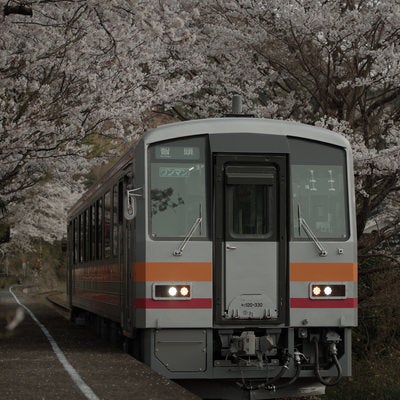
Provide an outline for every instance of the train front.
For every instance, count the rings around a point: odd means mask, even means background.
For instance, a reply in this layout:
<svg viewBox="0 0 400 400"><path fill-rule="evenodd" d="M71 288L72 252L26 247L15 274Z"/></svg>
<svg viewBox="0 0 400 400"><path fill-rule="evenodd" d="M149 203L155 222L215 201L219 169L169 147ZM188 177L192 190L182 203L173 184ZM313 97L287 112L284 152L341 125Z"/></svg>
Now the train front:
<svg viewBox="0 0 400 400"><path fill-rule="evenodd" d="M357 324L357 280L355 219L351 154L348 144L342 137L331 132L299 124L240 118L198 121L161 127L144 136L137 148L134 185L139 191L135 228L133 292L134 324L141 337L143 360L155 370L169 378L177 380L204 398L241 399L245 396L256 399L323 394L326 386L336 384L342 377L351 375L351 329Z"/></svg>

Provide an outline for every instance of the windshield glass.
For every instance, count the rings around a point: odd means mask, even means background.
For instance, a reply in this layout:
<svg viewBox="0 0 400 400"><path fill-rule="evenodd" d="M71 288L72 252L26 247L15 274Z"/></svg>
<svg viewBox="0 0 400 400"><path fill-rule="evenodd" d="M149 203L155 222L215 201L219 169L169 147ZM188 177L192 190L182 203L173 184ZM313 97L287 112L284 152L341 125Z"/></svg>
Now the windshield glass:
<svg viewBox="0 0 400 400"><path fill-rule="evenodd" d="M207 233L206 186L205 155L205 138L190 138L166 142L150 146L150 204L151 210L150 233L153 238L170 238L185 237L191 229L197 219L201 217L201 222L193 233L192 238L206 237Z"/></svg>
<svg viewBox="0 0 400 400"><path fill-rule="evenodd" d="M346 182L345 153L343 149L310 142L309 147L297 148L298 153L292 162L291 169L293 237L307 239L308 235L299 222L302 217L317 238L327 240L332 239L345 240L348 236L348 212Z"/></svg>
<svg viewBox="0 0 400 400"><path fill-rule="evenodd" d="M345 193L343 167L339 166L303 165L292 165L293 210L294 220L296 224L294 234L295 238L306 238L307 235L304 229L299 229L297 218L301 217L305 219L307 223L318 238L345 238L347 234L346 220Z"/></svg>

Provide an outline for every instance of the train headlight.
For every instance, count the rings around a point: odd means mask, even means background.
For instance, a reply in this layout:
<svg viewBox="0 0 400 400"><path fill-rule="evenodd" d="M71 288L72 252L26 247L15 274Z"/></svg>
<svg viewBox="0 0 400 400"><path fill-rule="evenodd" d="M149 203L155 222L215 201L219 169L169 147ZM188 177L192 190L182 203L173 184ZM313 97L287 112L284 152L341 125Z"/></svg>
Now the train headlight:
<svg viewBox="0 0 400 400"><path fill-rule="evenodd" d="M154 283L153 286L153 300L190 300L192 291L190 283Z"/></svg>
<svg viewBox="0 0 400 400"><path fill-rule="evenodd" d="M324 294L327 296L331 296L333 292L332 288L330 286L326 286L324 289Z"/></svg>
<svg viewBox="0 0 400 400"><path fill-rule="evenodd" d="M311 283L310 286L310 299L343 299L347 297L346 290L346 284L338 283Z"/></svg>

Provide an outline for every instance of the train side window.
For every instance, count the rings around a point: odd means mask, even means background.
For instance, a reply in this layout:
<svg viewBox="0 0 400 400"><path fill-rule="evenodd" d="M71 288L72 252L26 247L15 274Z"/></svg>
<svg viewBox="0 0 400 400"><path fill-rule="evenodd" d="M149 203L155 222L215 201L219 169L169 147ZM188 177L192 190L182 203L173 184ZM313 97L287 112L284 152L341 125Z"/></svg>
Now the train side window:
<svg viewBox="0 0 400 400"><path fill-rule="evenodd" d="M96 257L96 208L93 204L91 207L90 205L90 228L91 248L91 254L90 259L95 261Z"/></svg>
<svg viewBox="0 0 400 400"><path fill-rule="evenodd" d="M84 248L84 260L89 262L90 258L90 218L89 209L88 209L84 211L84 216L85 232L85 236L84 241L85 239Z"/></svg>
<svg viewBox="0 0 400 400"><path fill-rule="evenodd" d="M124 188L123 181L121 180L118 185L118 223L121 224L123 223L123 210L124 192Z"/></svg>
<svg viewBox="0 0 400 400"><path fill-rule="evenodd" d="M102 219L103 215L102 208L102 199L98 199L96 203L96 252L96 256L97 260L102 258L103 250L103 237L102 235L103 231L103 223Z"/></svg>
<svg viewBox="0 0 400 400"><path fill-rule="evenodd" d="M112 246L113 250L113 257L117 257L118 255L118 206L119 202L118 193L118 189L117 185L114 185L113 188L113 233L112 232L113 244Z"/></svg>
<svg viewBox="0 0 400 400"><path fill-rule="evenodd" d="M112 241L111 236L112 232L111 219L111 194L109 190L104 196L104 254L105 258L110 258L111 254L111 245Z"/></svg>
<svg viewBox="0 0 400 400"><path fill-rule="evenodd" d="M78 218L75 218L73 221L74 240L73 245L73 253L74 251L73 258L73 263L76 264L78 263L79 257L79 227Z"/></svg>
<svg viewBox="0 0 400 400"><path fill-rule="evenodd" d="M79 217L79 261L81 264L84 260L84 223L83 214L80 214Z"/></svg>

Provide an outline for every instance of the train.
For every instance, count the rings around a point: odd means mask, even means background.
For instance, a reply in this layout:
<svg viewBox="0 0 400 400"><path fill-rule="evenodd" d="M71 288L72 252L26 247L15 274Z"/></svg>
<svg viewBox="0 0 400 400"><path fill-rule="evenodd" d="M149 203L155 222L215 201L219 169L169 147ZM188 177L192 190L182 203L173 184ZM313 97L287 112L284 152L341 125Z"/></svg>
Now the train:
<svg viewBox="0 0 400 400"><path fill-rule="evenodd" d="M121 335L128 350L156 372L183 385L204 399L264 399L324 394L326 386L336 385L342 377L351 376L352 329L357 326L357 249L352 152L349 143L342 135L326 129L295 122L232 115L227 117L193 120L168 124L144 132L136 142L71 209L68 216L68 272L67 289L72 319L95 323Z"/></svg>

